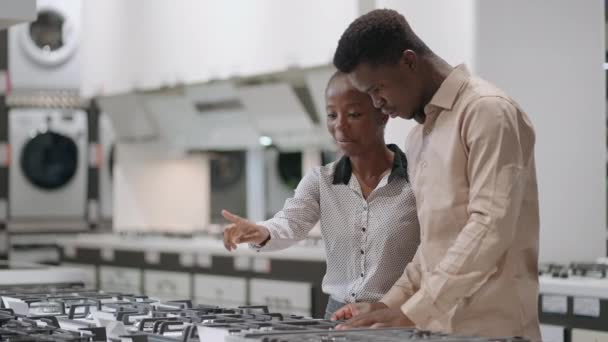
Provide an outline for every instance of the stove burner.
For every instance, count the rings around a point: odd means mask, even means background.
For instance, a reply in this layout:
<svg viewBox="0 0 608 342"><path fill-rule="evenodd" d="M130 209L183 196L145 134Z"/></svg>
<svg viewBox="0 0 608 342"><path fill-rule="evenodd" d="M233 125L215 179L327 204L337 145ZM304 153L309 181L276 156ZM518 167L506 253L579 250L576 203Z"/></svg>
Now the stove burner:
<svg viewBox="0 0 608 342"><path fill-rule="evenodd" d="M411 342L415 341L440 342L526 342L527 340L518 338L490 339L482 338L453 336L408 328L385 328L383 329L362 329L343 331L310 332L310 331L291 332L287 334L282 332L272 334L254 333L229 336L226 339L227 342L244 342L248 341L273 342L311 342L340 341L346 342L365 341L378 341L393 342L402 341Z"/></svg>
<svg viewBox="0 0 608 342"><path fill-rule="evenodd" d="M572 275L579 276L594 278L606 278L608 271L608 265L603 264L589 263L573 263L569 266L572 272Z"/></svg>
<svg viewBox="0 0 608 342"><path fill-rule="evenodd" d="M513 339L495 340L460 338L410 329L386 329L337 331L333 329L339 322L269 312L267 306L245 306L234 308L223 308L211 305L195 305L189 300L161 301L145 296L93 290L72 286L67 288L38 286L27 288L0 288L0 342L50 341L57 342L114 341L148 342L243 341L373 341L377 340L392 341L440 341L447 342L468 341L503 342L524 340Z"/></svg>
<svg viewBox="0 0 608 342"><path fill-rule="evenodd" d="M581 277L603 279L608 277L608 264L592 263L572 263L568 265L556 264L549 264L544 264L539 267L539 275L549 276L555 278L560 278Z"/></svg>

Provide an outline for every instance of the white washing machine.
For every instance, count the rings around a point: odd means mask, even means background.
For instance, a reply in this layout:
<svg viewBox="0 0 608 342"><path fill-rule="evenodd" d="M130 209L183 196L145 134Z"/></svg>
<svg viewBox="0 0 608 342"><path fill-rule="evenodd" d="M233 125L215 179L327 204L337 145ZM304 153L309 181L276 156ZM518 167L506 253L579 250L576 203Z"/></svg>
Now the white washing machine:
<svg viewBox="0 0 608 342"><path fill-rule="evenodd" d="M247 178L246 163L247 159L245 151L221 151L212 153L210 165L210 180L211 184L210 203L210 223L226 224L226 221L221 214L221 209L226 209L233 213L243 217L247 217Z"/></svg>
<svg viewBox="0 0 608 342"><path fill-rule="evenodd" d="M276 213L282 209L286 200L294 195L294 191L306 172L312 167L310 158L314 156L311 154L307 156L305 152L299 151L282 152L276 149L267 149L264 151L266 178L266 217L272 217ZM326 164L336 160L336 153L331 151L319 151L318 159L314 160L314 166Z"/></svg>
<svg viewBox="0 0 608 342"><path fill-rule="evenodd" d="M111 120L107 114L101 113L99 117L99 143L102 157L101 158L99 173L99 186L100 208L101 220L104 222L110 222L113 217L113 173L115 149L115 135Z"/></svg>
<svg viewBox="0 0 608 342"><path fill-rule="evenodd" d="M13 91L17 92L21 90L78 90L80 86L80 61L79 44L81 25L81 0L37 0L37 8L38 16L36 21L13 26L9 30L9 72Z"/></svg>
<svg viewBox="0 0 608 342"><path fill-rule="evenodd" d="M87 178L88 173L87 154L87 116L85 110L75 109L45 109L20 108L9 110L9 141L11 145L12 157L9 173L9 228L14 230L56 227L60 229L83 228L86 215Z"/></svg>
<svg viewBox="0 0 608 342"><path fill-rule="evenodd" d="M281 152L275 149L266 149L264 152L265 163L266 189L265 193L266 203L266 217L271 218L282 209L287 199L293 197L296 188L306 172L314 166L320 165L324 165L336 159L336 154L330 151L313 151L305 152L301 151ZM321 238L320 225L318 224L310 231L308 236L312 238Z"/></svg>
<svg viewBox="0 0 608 342"><path fill-rule="evenodd" d="M264 155L266 166L266 218L272 217L283 208L286 199L293 197L295 189L302 177L302 152L297 152L283 153L275 149L265 149Z"/></svg>

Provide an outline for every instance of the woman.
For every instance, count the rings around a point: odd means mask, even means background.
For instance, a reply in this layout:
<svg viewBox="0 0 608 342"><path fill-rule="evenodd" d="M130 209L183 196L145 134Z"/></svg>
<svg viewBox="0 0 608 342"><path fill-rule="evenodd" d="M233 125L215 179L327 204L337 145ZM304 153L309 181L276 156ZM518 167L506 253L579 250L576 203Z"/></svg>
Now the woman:
<svg viewBox="0 0 608 342"><path fill-rule="evenodd" d="M412 259L419 243L419 229L414 196L407 176L407 161L404 153L395 145L385 145L384 132L388 117L372 106L370 96L356 90L344 73L335 73L329 81L326 91L327 127L344 156L337 161L315 168L302 179L295 191L294 197L286 200L284 208L271 219L260 223L254 223L223 210L223 216L232 223L224 231L224 245L229 250L234 250L239 243L250 243L252 247L265 251L284 249L305 238L319 220L327 258L327 270L322 283L323 292L330 296L324 318L329 319L333 312L347 303L379 300L392 286Z"/></svg>

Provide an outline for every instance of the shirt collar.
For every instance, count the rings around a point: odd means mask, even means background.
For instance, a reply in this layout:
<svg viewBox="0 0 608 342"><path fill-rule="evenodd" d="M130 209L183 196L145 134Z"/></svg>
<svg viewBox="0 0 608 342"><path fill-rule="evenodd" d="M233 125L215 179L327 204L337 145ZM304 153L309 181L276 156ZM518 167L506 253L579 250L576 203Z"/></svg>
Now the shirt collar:
<svg viewBox="0 0 608 342"><path fill-rule="evenodd" d="M396 144L388 144L387 146L394 154L394 158L392 168L388 180L389 184L395 177L402 177L409 181L407 170L407 160L406 156ZM331 183L335 185L342 184L348 185L352 174L352 165L350 160L347 156L343 156L335 165L333 182Z"/></svg>
<svg viewBox="0 0 608 342"><path fill-rule="evenodd" d="M447 110L451 110L460 90L467 82L470 77L470 72L464 64L460 64L454 68L442 83L438 89L424 109L425 114L434 112L436 108L439 108Z"/></svg>

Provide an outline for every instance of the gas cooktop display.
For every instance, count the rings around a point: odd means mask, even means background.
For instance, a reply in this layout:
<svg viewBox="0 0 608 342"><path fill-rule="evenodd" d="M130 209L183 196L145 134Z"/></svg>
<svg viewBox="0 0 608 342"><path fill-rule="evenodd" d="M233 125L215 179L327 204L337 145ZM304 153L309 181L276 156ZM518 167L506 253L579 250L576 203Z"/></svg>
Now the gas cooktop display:
<svg viewBox="0 0 608 342"><path fill-rule="evenodd" d="M549 264L544 264L539 267L539 275L557 278L561 278L580 277L601 279L608 278L608 265L599 263L571 263L568 265L563 264L547 263Z"/></svg>
<svg viewBox="0 0 608 342"><path fill-rule="evenodd" d="M158 341L215 342L262 341L266 342L313 341L424 341L464 342L471 341L521 342L521 339L492 339L457 337L404 328L398 329L364 329L344 331L333 330L339 322L294 315L286 315L270 312L266 306L245 306L234 308L225 308L209 305L195 305L189 300L160 301L146 296L90 290L81 287L37 286L36 287L0 288L0 342L53 341L117 341L150 342Z"/></svg>

